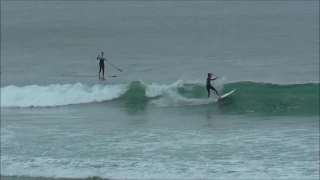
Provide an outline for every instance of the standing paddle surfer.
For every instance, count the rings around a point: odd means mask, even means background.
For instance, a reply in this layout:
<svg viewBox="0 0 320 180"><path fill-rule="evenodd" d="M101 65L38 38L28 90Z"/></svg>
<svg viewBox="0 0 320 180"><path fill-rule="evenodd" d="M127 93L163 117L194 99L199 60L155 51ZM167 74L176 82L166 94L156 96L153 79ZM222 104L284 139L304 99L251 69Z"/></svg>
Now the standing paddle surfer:
<svg viewBox="0 0 320 180"><path fill-rule="evenodd" d="M107 61L105 57L104 56L104 51L103 53L102 51L100 56L98 53L97 60L100 60L99 65L99 76L98 74L100 80L100 74L102 70L103 78L104 80L104 70L105 68L104 61Z"/></svg>
<svg viewBox="0 0 320 180"><path fill-rule="evenodd" d="M213 79L211 79L212 74L210 73L208 73L206 84L206 86L208 94L208 99L210 96L210 89L214 90L216 93L218 97L219 100L220 98L220 96L218 92L211 84L211 80L215 80L219 77L217 77Z"/></svg>

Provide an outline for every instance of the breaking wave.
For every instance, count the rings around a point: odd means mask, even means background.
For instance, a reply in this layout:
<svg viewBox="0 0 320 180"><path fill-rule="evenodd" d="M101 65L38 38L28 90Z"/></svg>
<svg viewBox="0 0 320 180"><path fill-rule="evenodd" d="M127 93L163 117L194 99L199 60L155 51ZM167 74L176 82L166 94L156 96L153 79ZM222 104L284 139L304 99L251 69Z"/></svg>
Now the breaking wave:
<svg viewBox="0 0 320 180"><path fill-rule="evenodd" d="M19 108L30 107L52 107L66 105L89 103L111 101L127 101L134 105L144 104L148 103L157 106L174 106L197 105L203 105L217 102L215 92L211 92L211 96L208 100L205 84L199 81L180 81L170 84L147 84L143 82L137 81L129 83L101 85L103 84L89 85L79 83L73 84L53 84L46 86L33 85L20 87L11 85L1 88L1 107L6 108L21 107ZM273 112L288 112L297 113L301 112L309 114L319 114L319 83L293 84L283 85L267 83L247 82L236 82L224 84L213 84L222 95L234 89L238 89L232 95L217 104L230 112L239 113L262 112L272 113Z"/></svg>

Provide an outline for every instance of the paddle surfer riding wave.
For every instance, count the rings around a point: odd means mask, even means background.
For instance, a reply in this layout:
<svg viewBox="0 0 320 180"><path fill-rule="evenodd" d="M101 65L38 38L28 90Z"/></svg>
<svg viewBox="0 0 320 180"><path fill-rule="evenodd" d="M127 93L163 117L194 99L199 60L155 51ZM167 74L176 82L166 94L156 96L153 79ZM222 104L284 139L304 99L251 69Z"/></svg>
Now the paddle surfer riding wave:
<svg viewBox="0 0 320 180"><path fill-rule="evenodd" d="M219 77L217 77L213 79L211 79L212 73L208 73L206 84L206 86L208 94L208 99L210 96L210 89L214 90L216 93L218 97L219 100L220 98L221 97L216 89L211 85L211 81L214 80L215 80Z"/></svg>

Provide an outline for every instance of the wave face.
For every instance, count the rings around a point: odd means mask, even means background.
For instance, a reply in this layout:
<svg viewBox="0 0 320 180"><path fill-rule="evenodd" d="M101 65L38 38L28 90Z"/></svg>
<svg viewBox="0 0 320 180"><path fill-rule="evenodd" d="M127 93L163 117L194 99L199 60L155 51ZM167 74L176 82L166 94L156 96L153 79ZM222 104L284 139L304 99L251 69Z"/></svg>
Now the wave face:
<svg viewBox="0 0 320 180"><path fill-rule="evenodd" d="M221 112L240 114L255 113L280 114L278 113L297 115L301 114L306 115L319 115L319 83L296 84L282 85L266 83L246 82L239 82L223 84L216 84L214 85L221 94L226 93L234 89L237 89L232 95L217 104L215 93L211 91L211 98L207 99L207 94L204 83L195 81L191 82L179 81L169 85L147 84L137 81L126 84L114 84L104 85L98 84L91 86L79 83L73 84L40 86L34 85L21 87L13 86L9 86L1 88L1 107L11 108L14 107L52 107L66 105L99 102L115 100L116 101L125 101L134 106L144 106L148 103L158 106L179 106L194 105L194 106L214 104L218 106Z"/></svg>
<svg viewBox="0 0 320 180"><path fill-rule="evenodd" d="M237 113L251 113L282 115L319 115L319 83L295 84L285 85L281 85L266 83L240 82L227 84L224 88L229 90L237 89L234 95L229 100L233 100L228 107L226 102L226 106L222 106L224 111L227 111Z"/></svg>

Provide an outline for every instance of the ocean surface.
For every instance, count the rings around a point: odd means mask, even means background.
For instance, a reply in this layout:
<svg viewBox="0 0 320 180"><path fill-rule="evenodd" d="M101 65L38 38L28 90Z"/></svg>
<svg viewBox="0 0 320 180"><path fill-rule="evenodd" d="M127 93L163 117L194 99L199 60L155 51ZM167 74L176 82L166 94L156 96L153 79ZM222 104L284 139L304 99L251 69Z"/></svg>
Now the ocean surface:
<svg viewBox="0 0 320 180"><path fill-rule="evenodd" d="M1 179L8 180L147 179L319 179L319 1L150 1L1 1ZM211 83L222 95L236 88L234 93L218 102L214 90L208 99L205 85L206 77L209 71L220 77ZM102 50L107 58L104 81L98 78L99 65L96 57Z"/></svg>

